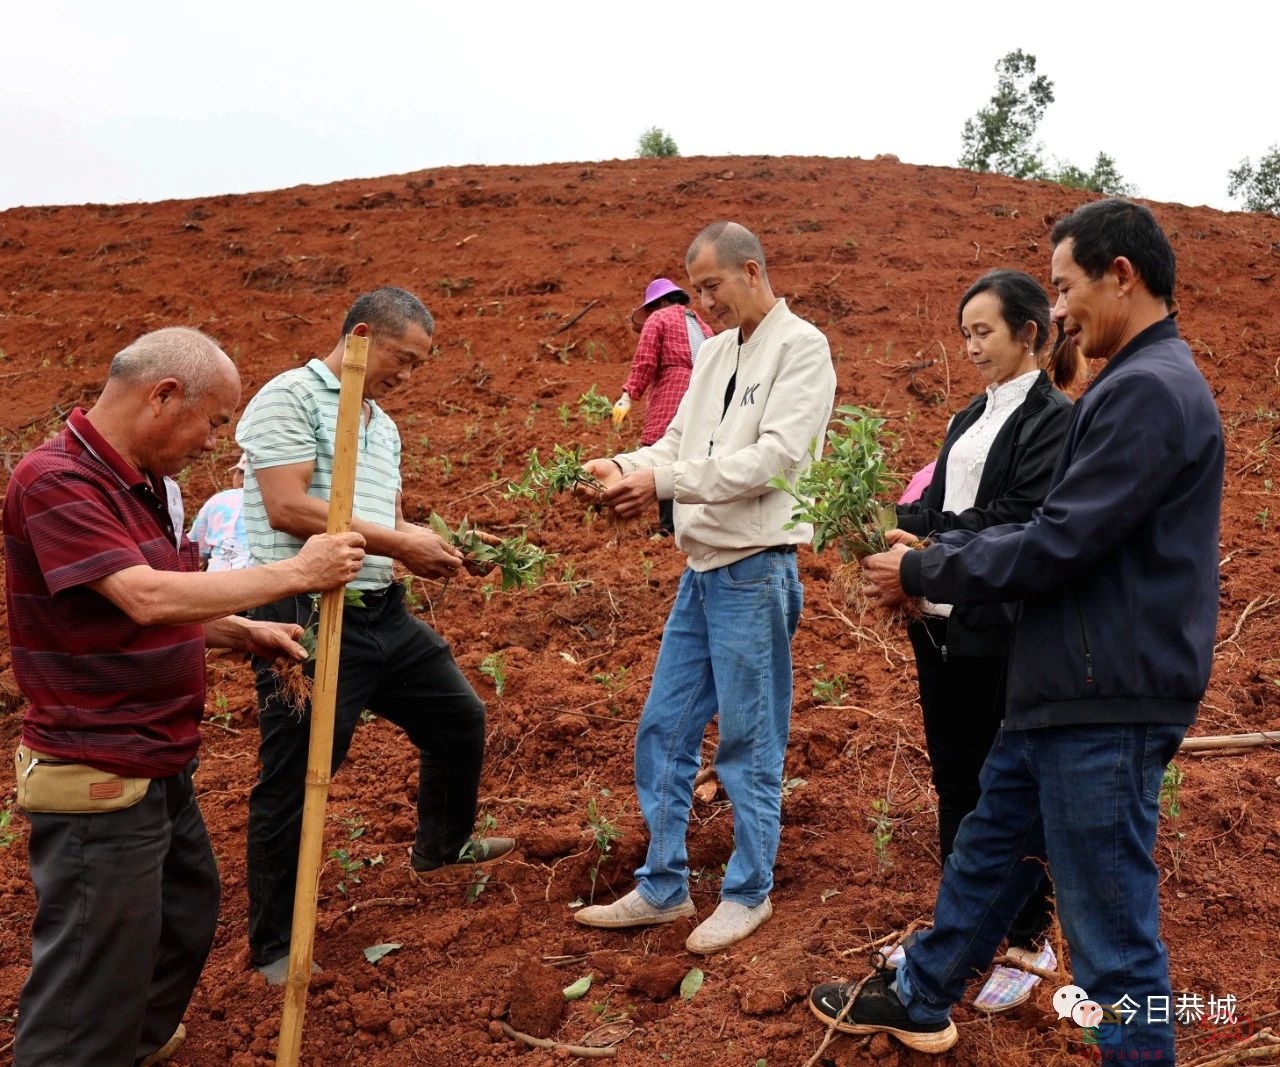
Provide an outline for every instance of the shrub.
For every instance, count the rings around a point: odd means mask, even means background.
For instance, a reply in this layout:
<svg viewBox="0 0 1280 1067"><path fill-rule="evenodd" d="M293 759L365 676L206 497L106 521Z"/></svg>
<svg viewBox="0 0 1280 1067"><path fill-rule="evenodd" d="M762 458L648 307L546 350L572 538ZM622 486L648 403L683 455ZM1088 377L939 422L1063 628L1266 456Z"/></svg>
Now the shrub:
<svg viewBox="0 0 1280 1067"><path fill-rule="evenodd" d="M637 145L637 157L642 158L663 158L676 157L680 155L678 147L671 135L655 126L646 130L640 135Z"/></svg>

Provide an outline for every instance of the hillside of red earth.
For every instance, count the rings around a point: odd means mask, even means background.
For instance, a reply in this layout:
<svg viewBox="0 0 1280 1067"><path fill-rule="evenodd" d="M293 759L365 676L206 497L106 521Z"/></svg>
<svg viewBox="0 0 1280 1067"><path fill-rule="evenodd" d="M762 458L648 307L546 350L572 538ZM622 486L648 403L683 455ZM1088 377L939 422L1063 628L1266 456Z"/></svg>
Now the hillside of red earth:
<svg viewBox="0 0 1280 1067"><path fill-rule="evenodd" d="M551 1065L573 1057L510 1040L501 1022L565 1045L614 1045L617 1065L801 1067L825 1036L803 1001L813 982L866 973L872 943L930 917L938 876L935 813L909 644L901 627L874 613L861 614L840 595L832 554L799 553L807 603L794 647L795 698L772 920L745 943L704 959L684 951L688 924L636 932L591 931L571 921L575 905L626 891L646 844L631 773L633 738L683 557L644 523L591 514L567 497L540 511L504 495L534 449L581 445L585 456L623 451L637 444L642 402L620 432L581 413L583 394L619 395L635 346L627 317L654 276L684 281L683 251L706 222L732 217L761 235L774 290L827 334L837 367L838 401L877 408L895 434L894 466L907 475L935 456L948 416L982 388L955 326L956 301L975 276L998 265L1023 268L1048 284L1051 225L1083 200L1065 187L882 160L732 157L445 169L257 194L144 204L14 209L0 214L0 433L6 470L97 394L112 356L140 333L166 325L192 325L213 335L240 366L246 402L272 375L332 350L354 295L388 282L417 291L438 318L435 359L385 402L403 437L406 516L468 518L499 534L522 531L558 557L540 588L505 594L486 579L412 583L413 608L444 634L490 710L481 806L487 828L519 838L519 849L480 879L457 867L415 877L406 859L414 828L415 753L385 721L364 724L331 788L311 987L301 1057L305 1065ZM1222 595L1215 666L1194 738L1280 729L1280 218L1152 203L1178 254L1179 324L1215 394L1228 434L1222 542ZM1179 755L1180 785L1159 830L1163 925L1176 992L1234 1000L1242 1030L1274 1024L1280 992L1280 750L1269 746ZM245 848L247 796L256 775L257 727L251 672L237 657L212 653L199 793L220 866L225 895L217 941L190 1009L178 1067L272 1064L283 998L247 966ZM957 1007L958 1045L933 1062L886 1039L837 1038L815 1064L1034 1065L1082 1062L1081 1030L1054 1013L1045 981L1028 1004L1001 1018ZM0 878L0 1049L12 1038L35 903L26 868L26 827L5 772ZM732 843L732 811L721 794L696 802L689 839L697 913L710 914ZM217 451L182 475L188 515L227 481L238 450L228 433ZM1179 1059L1190 1064L1243 1035L1209 1023L1178 1027ZM0 743L16 745L22 708L0 629ZM559 991L589 974L588 994L567 1002ZM694 966L705 980L691 997L676 988ZM503 692L480 665L500 655ZM364 950L399 945L375 963Z"/></svg>

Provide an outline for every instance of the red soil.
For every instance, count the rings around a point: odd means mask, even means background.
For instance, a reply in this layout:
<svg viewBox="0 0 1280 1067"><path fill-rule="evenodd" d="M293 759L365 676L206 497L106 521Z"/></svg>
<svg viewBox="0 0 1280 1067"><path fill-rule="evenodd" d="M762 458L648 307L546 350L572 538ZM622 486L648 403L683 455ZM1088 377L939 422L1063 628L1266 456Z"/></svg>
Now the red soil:
<svg viewBox="0 0 1280 1067"><path fill-rule="evenodd" d="M946 417L981 386L961 351L953 311L958 294L984 269L1010 264L1047 278L1049 225L1082 199L1063 187L884 161L736 157L495 168L470 167L201 201L11 210L0 215L0 415L6 466L55 429L70 405L92 401L112 354L143 330L184 323L213 333L240 364L246 401L274 373L331 348L352 295L383 282L414 288L438 314L438 360L387 402L404 435L407 516L468 516L497 532L523 528L559 556L553 579L535 591L485 596L483 579L418 585L422 611L448 638L491 710L482 809L522 845L481 887L457 868L415 879L406 862L416 761L401 736L380 721L364 726L331 790L328 848L371 864L350 875L331 859L321 875L316 957L328 969L313 983L303 1044L305 1064L552 1064L556 1053L523 1049L500 1032L505 1014L570 1044L611 1023L619 1064L804 1064L824 1035L802 1002L811 982L866 971L865 944L930 914L937 873L934 816L908 644L900 631L874 617L856 618L828 586L835 561L801 552L808 602L795 647L796 696L773 920L741 948L702 960L683 952L684 931L590 932L572 923L570 903L591 893L594 850L587 801L624 832L599 868L598 898L625 890L645 844L630 774L632 738L682 558L641 524L596 520L564 501L541 519L502 497L532 447L582 443L590 455L632 446L638 418L619 435L577 417L577 399L591 386L613 398L624 380L634 340L626 319L650 277L682 277L683 248L706 221L732 216L762 235L775 289L827 333L838 365L840 401L871 405L893 417L904 472L933 458ZM1275 315L1280 219L1155 204L1179 256L1180 325L1214 388L1228 431L1219 656L1195 735L1280 729L1280 510L1271 514L1280 421L1280 332ZM1162 821L1163 916L1176 990L1237 998L1240 1017L1273 1013L1279 1000L1280 752L1266 748L1182 759L1181 815ZM255 775L255 712L248 668L214 654L200 791L225 885L222 928L187 1018L189 1038L175 1065L272 1063L282 998L246 968L244 861L246 796ZM1023 1010L994 1022L959 1007L960 1043L939 1063L1039 1065L1079 1056L1078 1030L1054 1020L1047 982ZM25 868L24 821L15 812L0 874L0 1048L11 1035L35 902ZM689 839L700 915L711 911L731 842L732 814L719 799L697 805ZM926 1062L893 1042L837 1040L822 1055L836 1064ZM236 449L232 440L185 476L188 512L223 484ZM15 743L21 705L0 643L7 713L0 715L0 742ZM882 867L872 846L871 803L887 797L893 830ZM1226 1044L1223 1030L1179 1029L1183 1061ZM479 662L494 651L505 656L506 692L499 698ZM707 977L692 1000L669 994L695 964ZM555 991L591 972L588 995L562 1006ZM374 966L361 951L383 941L403 945ZM814 682L835 681L830 701L813 698Z"/></svg>

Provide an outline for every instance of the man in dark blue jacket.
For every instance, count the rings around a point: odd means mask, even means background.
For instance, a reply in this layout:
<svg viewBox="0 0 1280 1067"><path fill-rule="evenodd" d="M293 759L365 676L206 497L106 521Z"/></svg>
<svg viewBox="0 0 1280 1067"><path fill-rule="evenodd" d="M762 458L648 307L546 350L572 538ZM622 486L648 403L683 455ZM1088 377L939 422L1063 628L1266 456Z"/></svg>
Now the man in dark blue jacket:
<svg viewBox="0 0 1280 1067"><path fill-rule="evenodd" d="M909 947L903 967L874 975L857 993L855 984L819 984L809 996L813 1013L851 1033L887 1032L920 1051L942 1052L957 1040L949 1015L967 980L985 969L1037 876L1018 860L1046 848L1062 926L1071 950L1073 983L1104 1011L1092 1034L1105 1058L1174 1062L1173 1014L1167 956L1159 936L1158 871L1153 859L1162 775L1197 712L1210 672L1218 605L1218 539L1224 456L1222 425L1210 391L1172 319L1175 256L1149 210L1124 200L1087 203L1054 226L1052 280L1059 294L1053 314L1086 357L1107 362L1076 405L1048 495L1029 522L939 535L923 552L901 545L863 562L870 593L886 606L916 595L960 605L1022 600L1010 655L1006 718L982 772L979 807L963 821L939 888L933 927ZM1081 1009L1077 1024L1097 1021Z"/></svg>

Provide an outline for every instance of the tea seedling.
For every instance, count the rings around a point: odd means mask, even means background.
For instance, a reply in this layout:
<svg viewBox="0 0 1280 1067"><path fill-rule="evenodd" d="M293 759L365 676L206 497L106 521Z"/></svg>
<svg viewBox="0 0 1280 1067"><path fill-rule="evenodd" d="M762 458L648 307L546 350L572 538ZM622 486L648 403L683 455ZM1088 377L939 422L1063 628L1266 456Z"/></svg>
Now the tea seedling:
<svg viewBox="0 0 1280 1067"><path fill-rule="evenodd" d="M593 679L604 687L607 692L613 697L626 686L626 681L628 670L626 666L620 666L612 671L601 671L593 675ZM609 706L610 714L618 715L620 709L616 702L611 701Z"/></svg>
<svg viewBox="0 0 1280 1067"><path fill-rule="evenodd" d="M577 404L579 417L589 425L595 425L610 417L612 410L612 404L607 397L597 392L596 387L593 383L586 393L582 394L579 398Z"/></svg>
<svg viewBox="0 0 1280 1067"><path fill-rule="evenodd" d="M795 503L788 529L804 522L814 526L813 548L816 553L833 544L845 562L887 549L885 533L897 525L894 506L880 502L899 488L899 480L888 468L884 442L890 435L884 431L885 420L864 409L849 405L835 409L840 418L826 431L826 454L819 459L816 440L810 447L811 464L793 487L782 475L769 483L792 497Z"/></svg>
<svg viewBox="0 0 1280 1067"><path fill-rule="evenodd" d="M552 496L581 486L599 491L605 486L582 466L581 445L569 450L557 444L553 449L552 462L546 466L541 463L536 449L531 451L526 468L519 481L509 483L506 494L509 499L540 499L546 504Z"/></svg>
<svg viewBox="0 0 1280 1067"><path fill-rule="evenodd" d="M217 710L208 717L210 722L227 727L232 719L232 713L229 708L229 703L225 694L219 692L214 695L214 705Z"/></svg>
<svg viewBox="0 0 1280 1067"><path fill-rule="evenodd" d="M594 892L599 872L611 850L612 844L624 836L622 831L600 811L593 796L587 802L587 819L593 835L593 845L596 850L595 861L589 872L591 887L590 899L594 900ZM608 795L603 790L601 796Z"/></svg>
<svg viewBox="0 0 1280 1067"><path fill-rule="evenodd" d="M1184 773L1175 763L1171 762L1166 767L1163 774L1159 800L1160 809L1172 820L1176 820L1180 814L1180 787L1185 777Z"/></svg>
<svg viewBox="0 0 1280 1067"><path fill-rule="evenodd" d="M434 512L429 517L429 526L447 543L459 548L463 552L465 565L470 572L478 576L486 574L496 567L500 573L502 590L536 587L543 579L546 568L555 557L528 541L525 535L500 540L497 544L491 544L481 538L477 529L469 524L465 516L455 531L442 518Z"/></svg>
<svg viewBox="0 0 1280 1067"><path fill-rule="evenodd" d="M497 696L501 698L504 694L506 682L505 665L505 656L500 652L494 652L485 656L480 665L480 673L491 679Z"/></svg>
<svg viewBox="0 0 1280 1067"><path fill-rule="evenodd" d="M868 818L871 824L873 852L874 851L879 869L886 870L894 865L889 853L889 846L894 836L894 826L890 811L890 803L887 797L872 799Z"/></svg>
<svg viewBox="0 0 1280 1067"><path fill-rule="evenodd" d="M12 812L12 799L6 799L4 807L0 812L0 848L7 848L20 838L20 832L11 828Z"/></svg>
<svg viewBox="0 0 1280 1067"><path fill-rule="evenodd" d="M358 872L365 866L365 861L358 859L353 859L346 849L334 849L329 852L329 857L335 860L343 873L344 877L338 881L336 887L339 893L346 895L348 891L348 882L353 885L361 883L361 879Z"/></svg>
<svg viewBox="0 0 1280 1067"><path fill-rule="evenodd" d="M846 691L847 679L843 674L834 673L830 674L824 673L815 677L812 687L812 695L814 699L825 704L838 704L842 699ZM814 664L814 670L826 672L823 664Z"/></svg>

